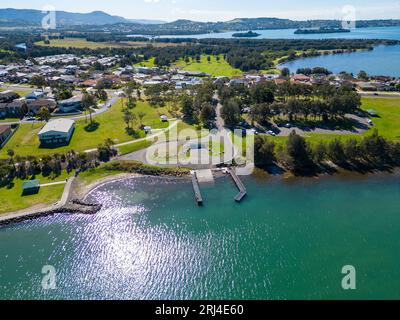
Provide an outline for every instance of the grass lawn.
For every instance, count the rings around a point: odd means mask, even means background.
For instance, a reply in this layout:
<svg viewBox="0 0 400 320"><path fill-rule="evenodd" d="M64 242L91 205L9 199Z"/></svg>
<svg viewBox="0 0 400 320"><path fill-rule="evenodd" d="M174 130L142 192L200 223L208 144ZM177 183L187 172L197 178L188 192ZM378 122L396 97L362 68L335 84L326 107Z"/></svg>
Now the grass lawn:
<svg viewBox="0 0 400 320"><path fill-rule="evenodd" d="M57 185L40 188L39 193L34 195L22 196L22 185L25 180L15 179L13 187L9 189L6 187L0 188L0 214L21 210L33 206L41 204L52 204L56 202L61 198L65 185ZM42 184L64 181L70 176L64 171L60 176L56 177L52 176L46 177L39 175L35 177L30 177L33 179L39 179Z"/></svg>
<svg viewBox="0 0 400 320"><path fill-rule="evenodd" d="M87 170L87 171L80 173L77 179L76 180L79 184L88 185L89 185L97 181L107 177L110 176L117 175L122 173L126 173L126 171L110 170L108 170L100 166L100 167Z"/></svg>
<svg viewBox="0 0 400 320"><path fill-rule="evenodd" d="M35 89L29 90L30 89L24 90L13 90L9 89L12 91L18 94L22 97L24 97L29 93ZM6 89L4 89L0 88L0 92L6 91Z"/></svg>
<svg viewBox="0 0 400 320"><path fill-rule="evenodd" d="M136 143L131 144L119 147L118 146L119 154L120 155L124 155L138 151L149 147L153 144L153 142L145 140L144 141L140 141Z"/></svg>
<svg viewBox="0 0 400 320"><path fill-rule="evenodd" d="M389 139L396 140L400 140L400 98L379 98L369 97L367 98L362 98L363 106L362 104L362 109L366 110L373 109L377 111L379 117L371 117L371 119L374 123L380 134L385 137Z"/></svg>
<svg viewBox="0 0 400 320"><path fill-rule="evenodd" d="M210 56L212 61L208 62L207 59L208 55L201 55L201 61L199 62L190 58L190 62L186 63L184 59L180 59L176 64L177 67L181 67L187 71L194 71L203 72L209 74L213 76L226 76L231 77L241 75L242 71L238 69L234 69L224 58L223 55L220 55L220 61L217 61L216 56Z"/></svg>
<svg viewBox="0 0 400 320"><path fill-rule="evenodd" d="M85 128L88 124L85 119L76 121L76 128L70 143L68 146L60 147L51 149L47 148L39 148L40 145L37 133L43 128L43 124L25 124L21 125L9 142L0 151L0 158L7 158L7 150L12 149L16 155L24 156L31 155L37 156L65 152L69 150L83 151L95 148L102 143L108 138L112 139L115 143L122 143L144 137L145 135L143 131L139 131L139 135L135 137L128 135L125 129L126 125L123 120L122 107L122 100L120 100L106 112L93 118L97 122L99 123L99 127L94 132L88 132ZM168 115L167 111L163 108L156 109L152 107L146 102L139 101L136 108L133 109L134 114L143 111L146 115L143 120L143 124L151 126L153 128L166 128L170 124L161 122L159 117L162 113Z"/></svg>
<svg viewBox="0 0 400 320"><path fill-rule="evenodd" d="M140 62L134 65L136 66L152 68L155 67L155 58L154 57L147 60Z"/></svg>
<svg viewBox="0 0 400 320"><path fill-rule="evenodd" d="M80 38L66 38L64 39L58 39L50 40L50 44L45 44L44 41L36 42L35 45L42 46L50 47L69 48L69 47L76 48L82 48L97 49L114 47L115 48L121 47L122 45L115 43L101 42L97 42L87 41L86 39Z"/></svg>
<svg viewBox="0 0 400 320"><path fill-rule="evenodd" d="M35 45L42 46L50 47L67 48L87 48L91 49L114 48L121 48L126 47L139 48L148 46L151 43L143 41L134 41L112 42L100 42L88 41L84 38L65 38L63 39L56 39L50 40L50 44L46 44L42 41L36 42ZM152 42L151 45L155 47L159 47L176 46L177 44L160 43L156 43Z"/></svg>

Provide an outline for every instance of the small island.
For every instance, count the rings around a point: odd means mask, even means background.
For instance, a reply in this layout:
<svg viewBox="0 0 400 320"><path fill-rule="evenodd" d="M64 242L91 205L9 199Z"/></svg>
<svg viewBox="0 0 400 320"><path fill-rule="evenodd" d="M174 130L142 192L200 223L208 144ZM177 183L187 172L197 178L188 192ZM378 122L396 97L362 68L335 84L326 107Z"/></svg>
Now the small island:
<svg viewBox="0 0 400 320"><path fill-rule="evenodd" d="M259 37L261 34L251 31L247 31L249 32L235 33L231 36L233 37L240 38L250 38Z"/></svg>
<svg viewBox="0 0 400 320"><path fill-rule="evenodd" d="M314 29L298 29L293 33L298 34L319 34L338 33L349 33L351 32L350 29L339 28L321 27L320 28Z"/></svg>

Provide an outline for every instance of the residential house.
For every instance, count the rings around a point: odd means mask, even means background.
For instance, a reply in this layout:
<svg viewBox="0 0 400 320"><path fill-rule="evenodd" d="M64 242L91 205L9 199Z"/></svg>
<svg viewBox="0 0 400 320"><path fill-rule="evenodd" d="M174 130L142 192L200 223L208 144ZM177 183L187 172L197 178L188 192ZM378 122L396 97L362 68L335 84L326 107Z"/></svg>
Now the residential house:
<svg viewBox="0 0 400 320"><path fill-rule="evenodd" d="M78 95L65 100L60 101L59 100L58 105L60 112L64 113L68 113L80 110L81 108L82 95Z"/></svg>
<svg viewBox="0 0 400 320"><path fill-rule="evenodd" d="M9 137L12 133L11 126L7 125L0 125L0 148L3 144Z"/></svg>
<svg viewBox="0 0 400 320"><path fill-rule="evenodd" d="M29 101L27 102L28 112L30 114L34 115L38 114L38 113L42 107L47 108L50 112L54 111L57 105L54 99L38 99L37 100Z"/></svg>
<svg viewBox="0 0 400 320"><path fill-rule="evenodd" d="M291 77L291 83L296 84L309 84L311 80L311 78L310 77L303 74L297 74L292 76Z"/></svg>
<svg viewBox="0 0 400 320"><path fill-rule="evenodd" d="M19 98L20 97L19 94L16 93L10 90L8 90L6 91L0 92L0 103L5 103L12 102L14 100Z"/></svg>
<svg viewBox="0 0 400 320"><path fill-rule="evenodd" d="M26 100L37 100L43 98L44 98L45 94L43 91L34 91L25 96Z"/></svg>
<svg viewBox="0 0 400 320"><path fill-rule="evenodd" d="M38 134L40 142L42 146L51 146L68 145L70 141L74 131L75 127L75 121L68 119L57 119L49 122L44 126Z"/></svg>

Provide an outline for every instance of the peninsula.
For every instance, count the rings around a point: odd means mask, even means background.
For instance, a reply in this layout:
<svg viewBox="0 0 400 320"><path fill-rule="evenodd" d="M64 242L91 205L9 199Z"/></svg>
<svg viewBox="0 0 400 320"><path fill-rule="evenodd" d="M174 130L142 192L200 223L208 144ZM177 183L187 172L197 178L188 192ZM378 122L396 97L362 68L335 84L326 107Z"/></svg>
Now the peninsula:
<svg viewBox="0 0 400 320"><path fill-rule="evenodd" d="M339 33L350 33L351 31L350 29L338 28L333 28L323 27L319 27L321 28L313 29L298 29L293 33L298 34L320 34Z"/></svg>

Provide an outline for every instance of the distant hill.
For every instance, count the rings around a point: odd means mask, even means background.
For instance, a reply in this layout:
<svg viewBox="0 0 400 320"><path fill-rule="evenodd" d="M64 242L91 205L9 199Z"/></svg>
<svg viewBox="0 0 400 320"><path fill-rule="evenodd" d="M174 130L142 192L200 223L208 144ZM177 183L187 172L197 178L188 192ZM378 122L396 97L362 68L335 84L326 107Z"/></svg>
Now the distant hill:
<svg viewBox="0 0 400 320"><path fill-rule="evenodd" d="M214 22L201 22L181 19L176 21L167 23L163 21L156 20L136 19L128 19L118 16L114 16L101 11L96 11L89 13L74 13L62 11L56 11L58 27L81 29L79 26L84 25L87 32L90 29L85 26L91 26L90 31L102 31L102 26L107 26L107 31L114 31L118 33L132 33L154 35L182 34L183 35L229 31L241 31L271 29L286 29L290 28L294 29L311 28L341 28L341 21L335 20L315 20L297 21L288 19L272 18L268 17L260 18L239 18L228 21ZM45 15L39 10L25 9L0 9L0 25L15 26L39 26L42 20ZM365 20L363 21L357 21L357 27L400 26L400 20Z"/></svg>
<svg viewBox="0 0 400 320"><path fill-rule="evenodd" d="M110 15L101 11L96 11L89 13L73 13L62 11L56 11L57 23L61 25L97 25L121 23L127 23L130 21L122 17L114 16ZM16 23L26 23L36 25L40 25L42 20L45 15L40 10L26 9L0 9L0 21L4 23L6 22L9 23L15 22Z"/></svg>
<svg viewBox="0 0 400 320"><path fill-rule="evenodd" d="M129 22L137 24L150 24L148 25L157 24L163 24L167 23L166 21L158 20L141 19L129 19Z"/></svg>

